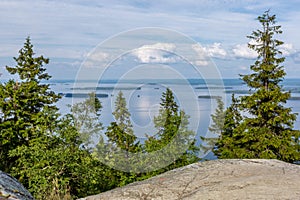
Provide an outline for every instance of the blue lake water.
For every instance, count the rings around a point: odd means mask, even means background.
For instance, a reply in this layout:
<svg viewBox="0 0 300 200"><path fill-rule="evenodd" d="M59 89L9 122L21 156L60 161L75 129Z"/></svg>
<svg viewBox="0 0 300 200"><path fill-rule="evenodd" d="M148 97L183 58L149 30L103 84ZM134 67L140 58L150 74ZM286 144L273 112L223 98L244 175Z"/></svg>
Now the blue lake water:
<svg viewBox="0 0 300 200"><path fill-rule="evenodd" d="M209 96L222 96L226 106L230 105L231 101L231 94L234 93L238 96L246 94L248 90L241 80L235 79L223 79L222 84L216 80L210 80L190 79L185 82L173 79L171 80L129 80L122 82L115 80L108 80L99 82L93 81L79 81L67 80L51 81L51 88L58 93L62 93L64 96L57 104L63 114L68 113L71 109L67 106L77 102L83 101L89 92L95 92L101 101L103 108L101 114L101 122L106 126L114 120L112 113L114 109L115 98L118 92L122 91L127 101L127 105L131 115L131 120L134 126L135 134L139 137L142 142L145 138L145 134L149 135L153 135L157 132L152 122L155 115L158 115L160 99L163 91L164 92L168 86L173 92L177 102L181 108L190 116L190 129L194 130L197 134L196 138L199 139L200 136L210 135L208 128L211 122L210 116L214 111L216 107L216 100ZM300 113L300 79L286 79L283 83L284 89L288 90L292 92L292 99L287 102L286 106L292 108L293 113ZM300 129L300 115L295 124L295 129Z"/></svg>

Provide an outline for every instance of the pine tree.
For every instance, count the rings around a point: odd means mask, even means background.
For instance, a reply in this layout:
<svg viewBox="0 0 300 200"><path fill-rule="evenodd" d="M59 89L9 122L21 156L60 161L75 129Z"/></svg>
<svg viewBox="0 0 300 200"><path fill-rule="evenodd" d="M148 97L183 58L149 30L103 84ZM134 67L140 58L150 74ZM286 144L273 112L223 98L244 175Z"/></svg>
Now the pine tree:
<svg viewBox="0 0 300 200"><path fill-rule="evenodd" d="M232 149L226 148L226 153L219 150L219 153L225 157L245 158L272 158L290 162L299 160L299 153L295 139L297 131L293 130L293 125L296 119L296 115L291 112L291 108L284 107L284 105L290 97L290 93L283 90L280 84L286 74L282 65L285 59L279 49L283 42L275 38L275 35L282 33L281 26L276 25L276 16L269 14L269 10L257 18L262 26L262 28L253 32L248 38L255 42L248 44L249 48L255 50L258 55L256 62L249 68L254 72L248 75L242 75L243 80L251 90L251 94L240 97L239 111L246 113L237 127L233 129L231 145ZM221 144L226 142L224 140L218 143Z"/></svg>

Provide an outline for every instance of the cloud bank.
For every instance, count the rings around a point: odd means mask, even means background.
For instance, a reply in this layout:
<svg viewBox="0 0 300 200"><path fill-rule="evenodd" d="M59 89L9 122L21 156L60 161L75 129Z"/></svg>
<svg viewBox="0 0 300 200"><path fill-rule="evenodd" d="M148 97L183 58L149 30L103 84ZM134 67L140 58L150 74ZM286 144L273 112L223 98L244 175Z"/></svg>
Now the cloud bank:
<svg viewBox="0 0 300 200"><path fill-rule="evenodd" d="M181 32L200 43L212 59L228 60L228 62L221 61L220 69L234 68L238 70L240 65L248 66L248 62L256 57L255 53L247 48L245 37L258 27L258 23L255 18L269 8L272 13L276 14L278 22L283 27L284 33L282 39L286 44L281 47L282 54L295 62L290 62L288 68L297 69L300 46L298 26L300 18L300 1L292 0L287 3L285 0L261 1L257 0L226 0L222 1L214 0L165 0L151 1L113 0L109 1L99 0L22 0L1 0L0 5L0 66L7 65L5 61L17 55L18 50L22 47L26 37L30 35L38 54L42 54L59 64L60 60L62 65L70 60L83 61L87 53L100 43L112 36L121 32L142 27L156 27L165 28ZM148 63L172 63L176 61L176 56L170 54L172 47L166 45L165 49L156 50L143 48L136 51L134 56L141 62ZM206 59L198 59L196 62L200 65L206 65ZM231 75L231 74L224 70L224 74ZM300 76L300 69L295 73Z"/></svg>
<svg viewBox="0 0 300 200"><path fill-rule="evenodd" d="M157 44L149 45L145 45L137 49L133 50L132 55L133 55L137 58L139 62L144 63L175 63L178 61L177 57L174 53L176 48L176 45L171 43L155 43Z"/></svg>

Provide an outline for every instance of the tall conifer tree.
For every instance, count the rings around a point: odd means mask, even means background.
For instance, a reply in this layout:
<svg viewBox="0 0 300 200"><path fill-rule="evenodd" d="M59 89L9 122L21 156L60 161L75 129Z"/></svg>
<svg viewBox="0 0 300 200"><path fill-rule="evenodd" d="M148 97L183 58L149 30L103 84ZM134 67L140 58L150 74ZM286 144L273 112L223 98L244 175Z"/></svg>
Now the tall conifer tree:
<svg viewBox="0 0 300 200"><path fill-rule="evenodd" d="M223 102L221 97L220 97L216 99L217 101L217 107L214 114L211 114L212 124L208 129L209 131L212 135L204 137L205 136L201 136L200 138L202 141L200 148L203 154L205 154L214 149L215 144L218 139L220 136L223 130L224 126L225 117L224 102Z"/></svg>
<svg viewBox="0 0 300 200"><path fill-rule="evenodd" d="M239 110L245 114L237 127L233 128L231 149L227 148L223 152L221 147L218 151L222 158L226 158L225 153L228 157L243 158L272 158L290 162L299 160L299 154L298 145L296 140L298 131L293 130L293 125L296 119L296 115L292 113L290 108L284 106L287 101L291 96L290 92L284 91L280 84L286 74L282 64L285 59L280 51L280 46L284 43L274 37L282 33L281 26L276 25L276 16L269 14L268 10L262 15L257 18L261 25L261 29L255 31L248 37L252 42L248 45L250 49L256 50L258 56L256 62L250 67L252 74L241 76L243 80L248 86L251 92L250 94L240 98ZM224 137L221 136L219 144L224 143Z"/></svg>
<svg viewBox="0 0 300 200"><path fill-rule="evenodd" d="M190 164L199 160L197 154L199 149L195 146L194 131L190 130L188 126L189 122L189 116L185 114L184 110L179 110L179 107L176 102L173 93L171 89L167 88L167 90L162 95L160 106L159 115L154 118L154 122L155 126L158 131L155 136L148 137L145 143L146 151L149 152L160 150L167 146L170 142L174 144L164 150L164 156L169 157L166 159L174 158L174 162L169 166L161 171L168 170ZM161 157L162 158L157 157L157 162L164 162L162 160L167 158ZM183 148L187 148L185 152L182 152Z"/></svg>
<svg viewBox="0 0 300 200"><path fill-rule="evenodd" d="M121 91L120 91L117 96L115 104L115 109L113 113L114 119L115 117L115 122L112 122L105 133L108 138L109 142L110 142L117 147L125 151L126 151L127 157L129 152L136 152L138 149L139 145L136 140L137 140L137 138L134 134L133 127L130 118L130 113L127 107L126 100Z"/></svg>
<svg viewBox="0 0 300 200"><path fill-rule="evenodd" d="M220 158L236 158L235 151L236 153L235 149L239 149L241 147L236 145L235 140L241 139L233 137L235 136L234 131L237 131L237 128L242 120L242 116L239 109L240 102L238 98L236 98L233 93L232 98L232 102L230 106L226 109L223 116L224 116L222 129L218 138L214 142L216 143L214 143L217 148L213 149L214 154Z"/></svg>
<svg viewBox="0 0 300 200"><path fill-rule="evenodd" d="M2 114L0 116L1 120L0 127L0 168L8 172L13 165L16 158L8 157L9 151L23 145L28 146L32 139L39 137L38 132L35 130L39 124L48 122L39 119L45 118L46 110L52 112L58 110L54 103L58 102L59 96L50 90L49 84L42 83L43 81L48 80L51 76L47 74L44 65L49 63L49 59L42 56L34 57L33 45L32 45L29 37L28 37L23 47L19 52L19 56L14 58L16 62L16 67L11 67L7 66L6 68L9 73L13 75L18 75L19 82L12 79L5 83L0 85L0 109ZM50 115L52 116L47 118L49 123L55 119L57 115Z"/></svg>

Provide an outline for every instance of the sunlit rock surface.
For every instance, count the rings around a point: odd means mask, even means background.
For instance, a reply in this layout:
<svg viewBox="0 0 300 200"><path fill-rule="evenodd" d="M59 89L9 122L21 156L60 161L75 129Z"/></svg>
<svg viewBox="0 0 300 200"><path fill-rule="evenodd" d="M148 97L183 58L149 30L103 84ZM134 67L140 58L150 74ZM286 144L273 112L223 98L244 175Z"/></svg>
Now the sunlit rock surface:
<svg viewBox="0 0 300 200"><path fill-rule="evenodd" d="M81 200L156 200L168 200L181 199L186 200L225 199L281 199L300 199L300 166L291 164L276 160L252 159L247 160L235 159L221 160L207 161L190 165L185 167L173 170L147 180L130 184L126 186L102 193L98 195L87 197Z"/></svg>

